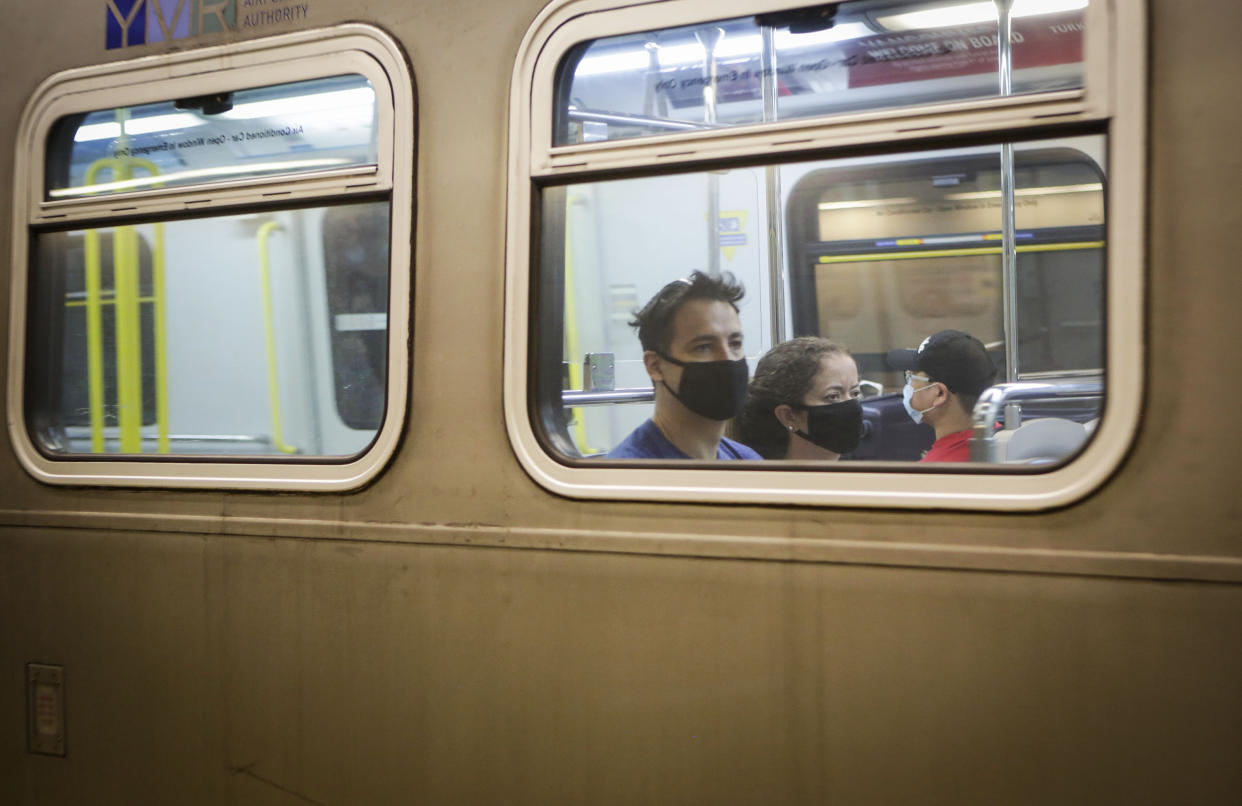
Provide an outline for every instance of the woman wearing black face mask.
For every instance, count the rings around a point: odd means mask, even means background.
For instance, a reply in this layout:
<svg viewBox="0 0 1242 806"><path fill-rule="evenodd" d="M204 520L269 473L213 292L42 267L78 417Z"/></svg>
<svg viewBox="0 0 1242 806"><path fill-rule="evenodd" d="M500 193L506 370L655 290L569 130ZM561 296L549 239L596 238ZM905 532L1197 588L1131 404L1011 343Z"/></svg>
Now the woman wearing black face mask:
<svg viewBox="0 0 1242 806"><path fill-rule="evenodd" d="M827 339L812 337L800 337L778 344L759 361L749 387L747 398L731 427L734 438L750 446L766 459L835 460L856 449L861 435L862 425L858 369L855 361L843 347Z"/></svg>

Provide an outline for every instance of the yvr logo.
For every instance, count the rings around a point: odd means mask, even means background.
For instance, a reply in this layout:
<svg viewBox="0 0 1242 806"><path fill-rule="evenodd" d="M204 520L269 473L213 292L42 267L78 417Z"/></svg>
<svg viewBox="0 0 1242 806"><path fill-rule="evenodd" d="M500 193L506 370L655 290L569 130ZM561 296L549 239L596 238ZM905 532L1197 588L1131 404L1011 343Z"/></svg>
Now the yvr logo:
<svg viewBox="0 0 1242 806"><path fill-rule="evenodd" d="M104 0L106 8L106 49L113 49L162 42L223 32L277 25L303 19L308 16L309 0L171 0Z"/></svg>
<svg viewBox="0 0 1242 806"><path fill-rule="evenodd" d="M106 0L106 49L112 49L159 42L226 31L236 30L237 0Z"/></svg>

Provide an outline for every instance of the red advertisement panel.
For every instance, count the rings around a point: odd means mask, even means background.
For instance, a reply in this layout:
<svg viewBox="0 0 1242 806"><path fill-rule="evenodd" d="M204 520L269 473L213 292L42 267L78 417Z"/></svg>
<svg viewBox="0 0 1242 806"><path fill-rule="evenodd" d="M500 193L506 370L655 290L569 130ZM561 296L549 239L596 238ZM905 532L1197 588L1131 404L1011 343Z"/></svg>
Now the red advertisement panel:
<svg viewBox="0 0 1242 806"><path fill-rule="evenodd" d="M993 22L965 26L871 36L841 43L847 54L846 62L849 66L849 84L851 88L997 72L997 25ZM1059 14L1022 18L1013 21L1012 49L1014 69L1078 63L1082 60L1083 16L1081 10Z"/></svg>

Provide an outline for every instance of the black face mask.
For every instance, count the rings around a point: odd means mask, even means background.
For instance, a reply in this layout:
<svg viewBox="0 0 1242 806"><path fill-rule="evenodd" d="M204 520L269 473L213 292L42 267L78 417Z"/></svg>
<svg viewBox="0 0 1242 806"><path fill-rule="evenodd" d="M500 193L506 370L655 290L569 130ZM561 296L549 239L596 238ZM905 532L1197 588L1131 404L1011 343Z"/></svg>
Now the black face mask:
<svg viewBox="0 0 1242 806"><path fill-rule="evenodd" d="M794 430L794 433L820 447L837 454L845 454L853 451L857 448L861 438L863 422L861 402L855 398L841 402L816 406L802 406L808 413L808 431Z"/></svg>
<svg viewBox="0 0 1242 806"><path fill-rule="evenodd" d="M680 392L673 391L666 381L662 381L669 392L691 411L709 419L721 421L732 418L739 411L746 394L749 374L746 359L699 362L684 362L670 357L662 353L656 353L663 359L683 368L680 385Z"/></svg>

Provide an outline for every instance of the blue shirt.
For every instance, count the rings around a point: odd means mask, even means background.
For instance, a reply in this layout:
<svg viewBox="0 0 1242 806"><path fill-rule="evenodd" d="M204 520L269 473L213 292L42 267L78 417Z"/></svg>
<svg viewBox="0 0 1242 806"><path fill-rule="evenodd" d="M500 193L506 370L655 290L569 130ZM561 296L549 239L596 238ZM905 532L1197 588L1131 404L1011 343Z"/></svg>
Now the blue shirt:
<svg viewBox="0 0 1242 806"><path fill-rule="evenodd" d="M612 459L686 459L690 458L669 441L653 421L649 419L637 428L609 453L605 458ZM717 449L717 459L722 460L753 459L757 460L762 459L755 451L743 444L722 436Z"/></svg>

